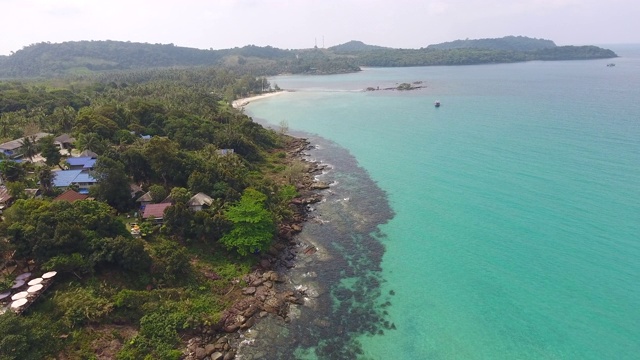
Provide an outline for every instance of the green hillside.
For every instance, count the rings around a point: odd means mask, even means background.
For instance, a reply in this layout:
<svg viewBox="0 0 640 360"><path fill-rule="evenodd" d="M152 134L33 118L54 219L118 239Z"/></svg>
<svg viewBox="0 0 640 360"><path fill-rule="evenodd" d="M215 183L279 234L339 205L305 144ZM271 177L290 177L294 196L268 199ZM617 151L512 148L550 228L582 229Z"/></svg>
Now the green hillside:
<svg viewBox="0 0 640 360"><path fill-rule="evenodd" d="M360 41L353 40L346 43L334 46L328 48L328 50L332 51L336 53L347 53L368 51L375 50L389 49L391 48L380 47L382 46L370 45L366 44Z"/></svg>
<svg viewBox="0 0 640 360"><path fill-rule="evenodd" d="M39 78L154 69L204 67L221 68L235 73L267 76L286 73L301 74L333 74L359 71L361 66L395 67L407 66L459 65L519 62L537 60L580 60L618 57L613 51L593 46L557 46L551 40L537 39L519 36L509 36L496 39L458 40L417 49L396 49L366 44L360 41L352 41L325 49L320 48L284 50L269 46L263 47L252 45L237 48L218 50L205 50L176 46L172 44L155 44L114 41L88 41L66 42L57 44L45 43L32 44L8 56L0 56L0 78Z"/></svg>
<svg viewBox="0 0 640 360"><path fill-rule="evenodd" d="M204 67L217 66L239 71L266 74L289 73L327 73L350 72L359 70L355 64L342 60L336 60L324 52L311 50L284 50L271 47L261 47L250 45L238 48L219 50L205 50L176 46L172 44L155 44L112 41L79 41L55 44L40 43L27 46L11 55L0 60L0 78L43 77L86 74L95 72L202 66Z"/></svg>
<svg viewBox="0 0 640 360"><path fill-rule="evenodd" d="M532 38L521 36L507 36L500 38L469 40L458 40L430 45L426 48L430 49L449 50L454 49L473 48L512 51L531 51L556 47L556 44L550 40Z"/></svg>

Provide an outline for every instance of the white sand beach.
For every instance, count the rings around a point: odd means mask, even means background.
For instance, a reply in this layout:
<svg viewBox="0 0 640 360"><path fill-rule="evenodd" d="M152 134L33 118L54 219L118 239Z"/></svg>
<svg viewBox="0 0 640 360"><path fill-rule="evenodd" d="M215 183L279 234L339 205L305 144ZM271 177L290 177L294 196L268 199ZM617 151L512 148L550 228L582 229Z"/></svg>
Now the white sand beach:
<svg viewBox="0 0 640 360"><path fill-rule="evenodd" d="M270 97L285 93L288 92L283 90L283 91L272 92L255 96L244 98L238 99L232 102L232 106L235 108L240 108L245 106L249 104L250 102Z"/></svg>

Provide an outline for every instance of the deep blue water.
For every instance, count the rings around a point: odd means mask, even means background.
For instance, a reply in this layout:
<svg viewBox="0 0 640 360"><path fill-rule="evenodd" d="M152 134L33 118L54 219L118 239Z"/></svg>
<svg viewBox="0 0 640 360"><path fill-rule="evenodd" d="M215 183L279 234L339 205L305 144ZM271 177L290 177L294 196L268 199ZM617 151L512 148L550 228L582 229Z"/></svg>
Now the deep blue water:
<svg viewBox="0 0 640 360"><path fill-rule="evenodd" d="M369 69L356 74L328 76L282 76L270 80L282 88L297 91L254 102L246 108L249 114L276 126L284 119L291 130L306 131L320 147L310 155L335 166L326 177L336 182L324 203L317 206L318 222L310 222L301 236L321 248L320 258L299 264L300 275L311 269L319 275L306 285L319 288L318 306L302 306L299 322L321 317L325 322L306 324L307 338L289 343L299 357L348 358L338 348L353 340L361 358L446 359L637 359L640 355L640 67L640 46L610 47L622 57L611 60L544 62L476 66ZM428 88L407 92L388 91L362 92L368 85L382 88L420 80ZM443 103L437 110L432 104L436 99Z"/></svg>

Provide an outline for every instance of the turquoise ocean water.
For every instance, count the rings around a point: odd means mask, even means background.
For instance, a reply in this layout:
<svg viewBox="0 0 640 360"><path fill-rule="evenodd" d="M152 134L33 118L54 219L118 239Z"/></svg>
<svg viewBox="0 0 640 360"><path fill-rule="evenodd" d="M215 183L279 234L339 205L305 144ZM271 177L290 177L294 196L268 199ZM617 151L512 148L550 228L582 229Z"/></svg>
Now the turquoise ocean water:
<svg viewBox="0 0 640 360"><path fill-rule="evenodd" d="M640 46L610 46L622 57L612 60L545 62L455 67L373 68L354 74L327 76L281 76L269 80L292 92L251 103L246 109L251 116L276 126L285 119L290 129L307 133L313 143L321 145L311 155L334 166L327 176L335 183L325 202L317 207L319 224L311 222L302 235L323 242L330 260L300 266L302 272L313 266L323 307L312 309L324 322L305 325L325 330L288 343L299 357L338 358L407 359L640 359ZM368 86L384 88L401 82L423 81L427 88L408 92L387 91L361 92ZM358 344L350 356L338 347ZM432 104L436 99L443 103L437 110Z"/></svg>

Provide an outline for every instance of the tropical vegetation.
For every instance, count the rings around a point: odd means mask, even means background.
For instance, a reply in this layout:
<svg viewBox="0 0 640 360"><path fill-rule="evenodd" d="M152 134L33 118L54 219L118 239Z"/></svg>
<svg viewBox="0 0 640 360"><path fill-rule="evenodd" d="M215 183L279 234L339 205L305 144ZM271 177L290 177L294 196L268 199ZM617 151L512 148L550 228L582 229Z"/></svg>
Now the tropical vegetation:
<svg viewBox="0 0 640 360"><path fill-rule="evenodd" d="M175 46L171 44L155 44L109 41L80 41L55 44L47 43L32 44L8 56L0 57L0 78L65 76L72 75L80 77L95 73L111 73L115 71L131 71L154 68L159 69L215 66L238 74L271 75L284 73L305 74L327 74L359 71L361 66L394 67L399 66L459 65L516 62L536 60L579 60L617 57L613 51L593 46L557 46L553 41L519 36L507 36L502 38L492 39L461 40L431 45L418 49L399 49L365 44L359 41L353 41L323 49L318 48L282 50L270 46L262 47L251 45L239 48L216 50L211 49L205 50Z"/></svg>
<svg viewBox="0 0 640 360"><path fill-rule="evenodd" d="M278 225L292 216L289 203L297 191L288 183L291 173L305 170L291 167L283 150L291 139L284 134L262 127L228 104L230 99L271 89L267 79L222 69L205 68L201 69L172 69L106 74L91 78L28 82L0 82L0 143L21 137L20 162L10 156L0 160L0 175L14 201L3 211L0 228L0 293L10 286L17 271L27 268L35 274L51 270L59 272L52 287L20 316L10 311L0 316L0 359L92 358L99 344L118 344L109 356L120 359L179 359L182 334L218 323L223 311L241 295L237 285L273 243ZM64 190L54 185L57 171L68 168L67 155L90 149L97 157L90 174L98 181L89 191L90 199L71 202L54 200ZM153 203L170 201L162 223L143 219L136 199L148 190ZM212 197L211 204L196 212L187 202L199 192ZM74 141L72 150L60 151L53 139L66 132ZM43 132L53 134L34 141L33 134ZM37 198L25 189L39 189ZM143 189L132 195L132 184Z"/></svg>

